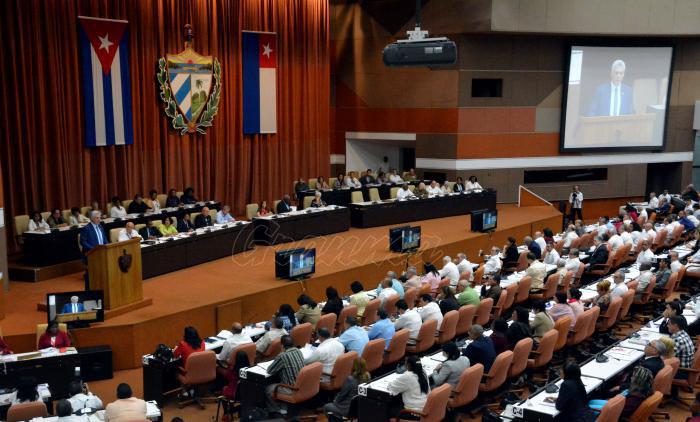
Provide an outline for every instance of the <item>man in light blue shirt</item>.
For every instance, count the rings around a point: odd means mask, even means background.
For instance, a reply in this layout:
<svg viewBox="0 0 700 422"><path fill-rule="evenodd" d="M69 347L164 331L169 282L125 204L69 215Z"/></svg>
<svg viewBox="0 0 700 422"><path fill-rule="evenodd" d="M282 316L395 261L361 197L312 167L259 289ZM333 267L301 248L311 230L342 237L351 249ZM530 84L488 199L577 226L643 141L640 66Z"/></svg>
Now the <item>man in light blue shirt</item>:
<svg viewBox="0 0 700 422"><path fill-rule="evenodd" d="M365 346L369 341L367 332L362 328L357 325L356 317L352 316L348 316L345 322L346 324L346 329L339 338L339 340L345 348L345 352L356 351L360 357L361 356Z"/></svg>
<svg viewBox="0 0 700 422"><path fill-rule="evenodd" d="M236 221L230 213L230 206L226 205L221 209L221 210L217 212L216 217L216 223L219 224L224 224Z"/></svg>
<svg viewBox="0 0 700 422"><path fill-rule="evenodd" d="M389 349L390 342L395 332L395 328L393 323L388 317L387 313L382 309L380 309L377 314L380 319L374 323L368 333L368 338L372 340L380 338L385 339L386 344L385 349Z"/></svg>
<svg viewBox="0 0 700 422"><path fill-rule="evenodd" d="M397 280L396 273L393 271L388 271L386 277L392 279L392 287L399 295L402 300L404 297L404 290L403 286L399 280ZM381 294L382 288L380 281L376 290L377 295Z"/></svg>

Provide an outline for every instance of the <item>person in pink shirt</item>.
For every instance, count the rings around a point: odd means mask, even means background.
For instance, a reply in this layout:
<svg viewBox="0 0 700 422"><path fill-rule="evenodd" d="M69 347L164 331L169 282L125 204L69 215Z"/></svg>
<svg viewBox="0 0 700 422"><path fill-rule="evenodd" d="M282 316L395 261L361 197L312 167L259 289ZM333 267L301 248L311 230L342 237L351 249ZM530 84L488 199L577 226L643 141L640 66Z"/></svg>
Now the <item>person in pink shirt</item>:
<svg viewBox="0 0 700 422"><path fill-rule="evenodd" d="M435 297L438 291L441 280L440 276L438 271L434 265L430 263L424 263L424 269L425 275L422 277L421 282L423 284L429 283L431 287L430 290L433 297Z"/></svg>
<svg viewBox="0 0 700 422"><path fill-rule="evenodd" d="M573 311L574 315L576 318L581 315L584 311L584 307L581 301L580 301L582 294L580 290L575 288L569 289L569 298L568 302Z"/></svg>
<svg viewBox="0 0 700 422"><path fill-rule="evenodd" d="M569 303L566 292L556 292L556 302L549 311L549 315L555 322L559 319L565 316L569 316L571 320L570 328L574 328L576 320L576 316L573 309Z"/></svg>

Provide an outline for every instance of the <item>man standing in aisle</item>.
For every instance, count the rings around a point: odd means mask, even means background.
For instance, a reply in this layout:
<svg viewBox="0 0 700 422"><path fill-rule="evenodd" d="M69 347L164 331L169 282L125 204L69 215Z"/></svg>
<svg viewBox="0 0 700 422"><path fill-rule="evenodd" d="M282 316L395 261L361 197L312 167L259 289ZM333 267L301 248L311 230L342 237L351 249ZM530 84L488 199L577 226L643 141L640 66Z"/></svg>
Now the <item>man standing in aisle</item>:
<svg viewBox="0 0 700 422"><path fill-rule="evenodd" d="M580 191L578 185L574 186L569 198L570 208L570 212L569 221L575 221L577 215L579 220L583 220L582 211L583 194Z"/></svg>

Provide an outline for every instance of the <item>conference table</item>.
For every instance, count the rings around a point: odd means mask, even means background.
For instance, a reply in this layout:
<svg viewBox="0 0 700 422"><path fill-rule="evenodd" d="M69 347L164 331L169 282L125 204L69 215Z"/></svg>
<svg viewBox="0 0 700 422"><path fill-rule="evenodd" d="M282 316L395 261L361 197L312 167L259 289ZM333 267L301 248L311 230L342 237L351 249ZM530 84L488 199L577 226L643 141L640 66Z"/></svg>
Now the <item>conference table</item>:
<svg viewBox="0 0 700 422"><path fill-rule="evenodd" d="M81 259L78 239L79 231L85 224L78 226L60 228L49 231L25 231L22 236L23 240L22 246L24 263L36 267L48 266ZM136 224L143 224L153 220L160 220L168 216L179 219L188 214L200 212L205 206L211 209L221 209L220 202L209 201L177 207L164 209L159 213L130 214L124 219L103 218L101 223L108 236L111 229L124 227L128 221Z"/></svg>
<svg viewBox="0 0 700 422"><path fill-rule="evenodd" d="M379 196L382 200L391 198L391 187L401 187L403 184L388 183L380 183L363 185L361 188L351 188L347 187L343 188L321 190L321 198L326 204L331 205L347 206L352 203L352 192L361 192L365 201L370 201L370 196L369 191L375 187L378 191ZM297 192L297 197L300 209L303 209L304 197L314 197L316 192L315 188ZM430 180L420 181L422 180L406 181L406 184L416 186L422 182L429 184Z"/></svg>
<svg viewBox="0 0 700 422"><path fill-rule="evenodd" d="M414 221L433 219L461 215L465 215L477 210L487 209L492 210L496 209L496 191L492 189L487 189L479 192L445 194L422 199L408 199L404 200L390 199L379 201L369 201L350 204L351 222L352 227L364 228L399 224Z"/></svg>
<svg viewBox="0 0 700 422"><path fill-rule="evenodd" d="M197 229L190 233L180 233L173 237L162 237L152 241L145 241L141 242L142 266L142 278L145 279L197 265L253 249L253 225L246 220L222 225L216 224L210 227Z"/></svg>
<svg viewBox="0 0 700 422"><path fill-rule="evenodd" d="M255 243L266 245L273 245L346 231L350 229L350 210L346 207L332 205L322 208L310 208L306 210L299 210L281 214L253 218L254 232Z"/></svg>

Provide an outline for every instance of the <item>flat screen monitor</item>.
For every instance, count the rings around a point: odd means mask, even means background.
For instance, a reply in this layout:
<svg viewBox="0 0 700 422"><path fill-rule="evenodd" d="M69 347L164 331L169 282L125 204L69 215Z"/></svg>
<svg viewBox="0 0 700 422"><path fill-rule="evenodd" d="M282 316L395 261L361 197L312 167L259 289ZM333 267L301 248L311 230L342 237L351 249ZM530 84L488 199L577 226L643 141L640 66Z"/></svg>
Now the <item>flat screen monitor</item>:
<svg viewBox="0 0 700 422"><path fill-rule="evenodd" d="M316 249L295 248L297 249L292 249L277 251L275 255L275 274L276 278L291 279L303 278L315 272L315 265Z"/></svg>
<svg viewBox="0 0 700 422"><path fill-rule="evenodd" d="M562 113L560 136L560 151L663 150L669 100L673 58L673 47L669 45L661 46L614 46L572 45L569 50L568 71L565 75L563 99L564 109Z"/></svg>
<svg viewBox="0 0 700 422"><path fill-rule="evenodd" d="M47 294L47 320L50 322L54 320L60 323L66 323L73 326L105 321L104 320L104 306L103 308L104 296L102 290L93 290L89 291L84 291L51 293Z"/></svg>
<svg viewBox="0 0 700 422"><path fill-rule="evenodd" d="M471 231L476 232L486 232L494 230L497 228L498 212L497 210L492 210L485 209L471 212Z"/></svg>
<svg viewBox="0 0 700 422"><path fill-rule="evenodd" d="M414 227L408 226L399 227L390 229L390 250L394 252L399 252L401 253L416 250L420 248L421 236L421 226L416 226Z"/></svg>

